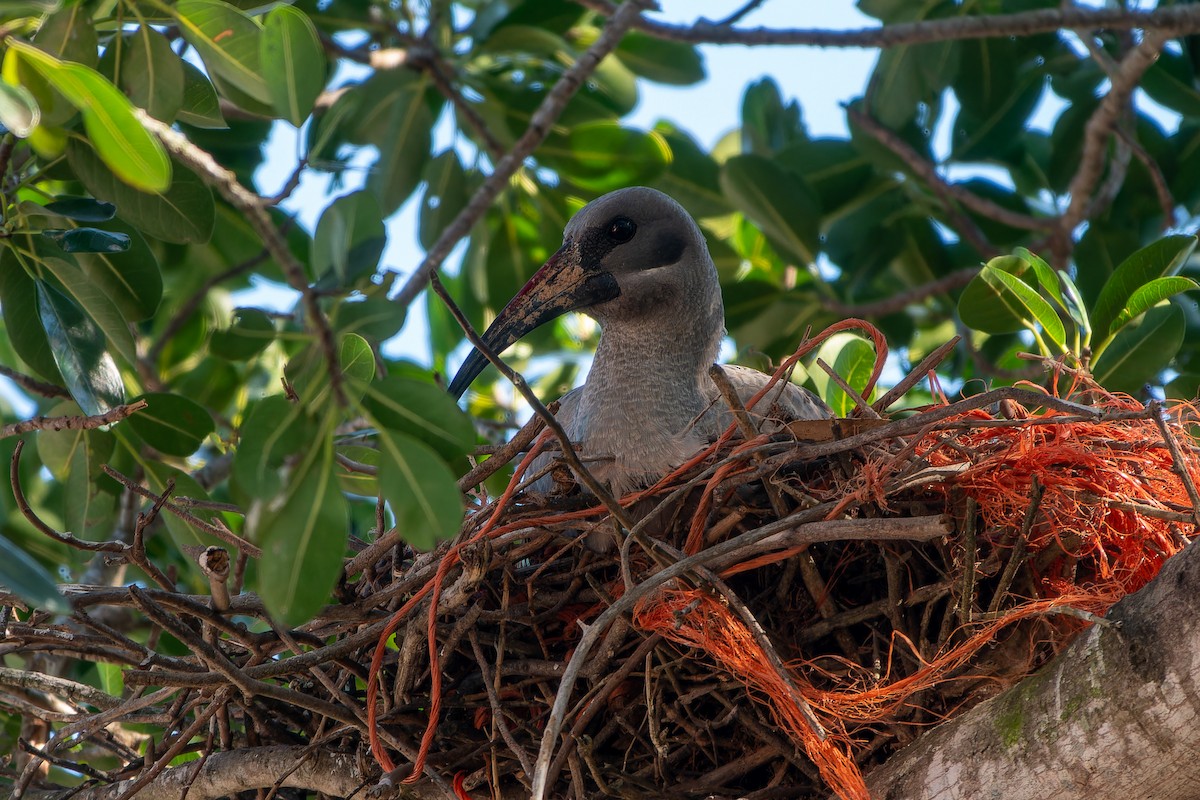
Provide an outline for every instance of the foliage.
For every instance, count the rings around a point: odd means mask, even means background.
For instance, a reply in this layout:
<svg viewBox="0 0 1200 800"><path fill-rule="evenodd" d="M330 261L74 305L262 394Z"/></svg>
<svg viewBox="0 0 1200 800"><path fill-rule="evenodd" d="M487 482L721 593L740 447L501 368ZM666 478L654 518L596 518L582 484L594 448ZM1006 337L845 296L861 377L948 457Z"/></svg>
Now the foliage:
<svg viewBox="0 0 1200 800"><path fill-rule="evenodd" d="M148 519L144 554L183 589L209 591L193 548L217 545L248 555L244 580L283 622L300 624L334 597L342 557L394 525L412 546L426 549L457 532L466 505L454 477L466 471L477 428L436 385L465 336L437 297L427 295L431 370L386 355L380 346L402 328L407 308L388 299L403 280L383 264L387 219L409 200L419 203L417 241L430 252L606 24L595 4L553 0L378 2L311 0L274 6L233 0L28 0L0 9L0 364L16 374L5 424L40 415L104 415L142 398L147 408L112 426L24 432L32 444L15 472L37 518L83 540L134 542L138 487L183 499ZM737 130L710 151L668 119L645 131L625 123L645 82L694 85L707 76L697 47L641 30L628 33L563 106L546 137L471 226L460 269L441 277L474 327L482 328L558 246L565 223L584 202L620 186L643 183L669 192L702 222L723 282L729 331L742 361L759 367L792 351L805 333L852 314L875 317L896 351L914 363L962 328L971 334L943 369L950 386L1031 376L1017 354L1028 349L1090 369L1111 390L1192 397L1200 380L1200 318L1191 299L1194 216L1200 203L1200 47L1184 36L1143 65L1128 30L1096 30L1093 55L1069 32L901 43L883 50L863 97L848 107L849 135L817 138L806 129L800 105L769 76L746 87ZM27 601L54 610L53 583L153 581L136 565L126 571L38 531L4 490L0 583ZM270 199L245 198L274 125L299 127L304 149L291 185L313 172L331 174L340 187L368 162L366 186L331 200L313 231L304 230ZM549 395L577 380L575 355L595 344L557 324L532 333L510 356ZM885 26L1059 7L1054 0L901 3L859 0ZM469 412L492 428L512 425L520 412L491 370L469 400ZM864 364L862 342L846 337L820 352L853 385ZM243 289L287 284L296 306L285 314L256 306ZM1139 81L1146 95L1182 119L1170 131L1128 95ZM1067 105L1046 131L1031 121L1046 99ZM532 354L566 356L560 370L538 372ZM819 387L841 411L853 407L824 377ZM949 129L949 152L939 150L935 131Z"/></svg>

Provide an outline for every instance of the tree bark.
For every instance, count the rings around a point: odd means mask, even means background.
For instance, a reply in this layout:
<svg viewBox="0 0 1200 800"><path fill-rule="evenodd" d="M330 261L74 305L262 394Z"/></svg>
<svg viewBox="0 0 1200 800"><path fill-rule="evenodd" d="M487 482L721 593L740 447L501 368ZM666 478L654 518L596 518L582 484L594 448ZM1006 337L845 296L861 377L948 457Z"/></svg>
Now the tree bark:
<svg viewBox="0 0 1200 800"><path fill-rule="evenodd" d="M1200 795L1200 599L1200 554L1194 544L1167 562L1155 581L1112 607L1107 617L1114 625L1094 625L1040 672L921 738L869 775L868 783L875 800L944 800L965 799L1044 800L1193 800Z"/></svg>

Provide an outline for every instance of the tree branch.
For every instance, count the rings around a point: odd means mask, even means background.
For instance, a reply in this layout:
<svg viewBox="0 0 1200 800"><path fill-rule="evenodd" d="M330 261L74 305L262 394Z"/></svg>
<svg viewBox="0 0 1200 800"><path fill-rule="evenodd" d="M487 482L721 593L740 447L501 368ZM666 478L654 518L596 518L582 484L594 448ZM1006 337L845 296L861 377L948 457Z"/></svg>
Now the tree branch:
<svg viewBox="0 0 1200 800"><path fill-rule="evenodd" d="M459 240L466 235L507 184L509 179L543 141L571 98L596 68L601 60L616 47L624 34L640 17L642 11L652 6L652 0L629 0L617 9L598 38L560 78L531 117L529 126L510 151L497 162L494 170L451 224L443 231L422 262L394 298L400 308L406 308L426 286L430 277L439 267Z"/></svg>
<svg viewBox="0 0 1200 800"><path fill-rule="evenodd" d="M1142 11L1113 8L1098 9L1072 6L1007 14L956 17L837 31L825 29L803 29L741 28L700 20L693 24L672 24L643 19L635 23L637 29L659 38L701 44L780 45L851 48L885 48L893 46L955 40L1024 36L1061 30L1089 31L1101 28L1116 30L1140 29L1178 35L1200 31L1200 8L1191 4ZM619 7L608 0L575 0L580 5L606 15L614 15Z"/></svg>

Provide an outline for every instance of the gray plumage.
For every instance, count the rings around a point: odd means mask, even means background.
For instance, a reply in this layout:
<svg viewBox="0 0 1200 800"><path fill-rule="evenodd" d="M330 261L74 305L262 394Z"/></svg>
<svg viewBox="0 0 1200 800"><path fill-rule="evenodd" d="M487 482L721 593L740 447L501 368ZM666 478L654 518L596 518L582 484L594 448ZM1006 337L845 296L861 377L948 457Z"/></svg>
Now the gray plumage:
<svg viewBox="0 0 1200 800"><path fill-rule="evenodd" d="M612 192L588 204L571 219L564 232L564 245L505 308L482 338L498 352L536 326L569 310L580 310L597 320L603 332L586 382L563 397L557 417L594 476L618 495L648 484L677 467L719 435L734 419L709 374L724 334L724 312L716 270L699 227L676 201L653 188L635 187ZM832 415L826 405L805 389L782 381L749 412L756 418L772 412L785 419L822 419ZM725 366L726 373L744 404L768 382L770 376L747 367ZM477 352L465 362L450 387L458 397L486 363Z"/></svg>

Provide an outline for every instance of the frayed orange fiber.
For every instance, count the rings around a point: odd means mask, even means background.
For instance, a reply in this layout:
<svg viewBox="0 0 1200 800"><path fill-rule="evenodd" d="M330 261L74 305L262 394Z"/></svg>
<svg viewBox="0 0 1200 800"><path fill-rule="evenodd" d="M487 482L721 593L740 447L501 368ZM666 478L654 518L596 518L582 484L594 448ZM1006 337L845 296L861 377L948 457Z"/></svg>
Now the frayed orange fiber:
<svg viewBox="0 0 1200 800"><path fill-rule="evenodd" d="M793 689L771 664L767 655L744 624L733 616L728 607L706 592L695 589L667 589L638 604L634 611L634 623L641 629L656 633L671 641L701 649L714 659L722 669L741 680L754 698L767 706L777 725L795 741L799 741L827 784L840 800L871 800L862 774L848 753L850 743L846 737L835 732L823 736L811 726L804 714L805 699L796 697ZM790 676L795 686L803 692L812 689L794 676Z"/></svg>

